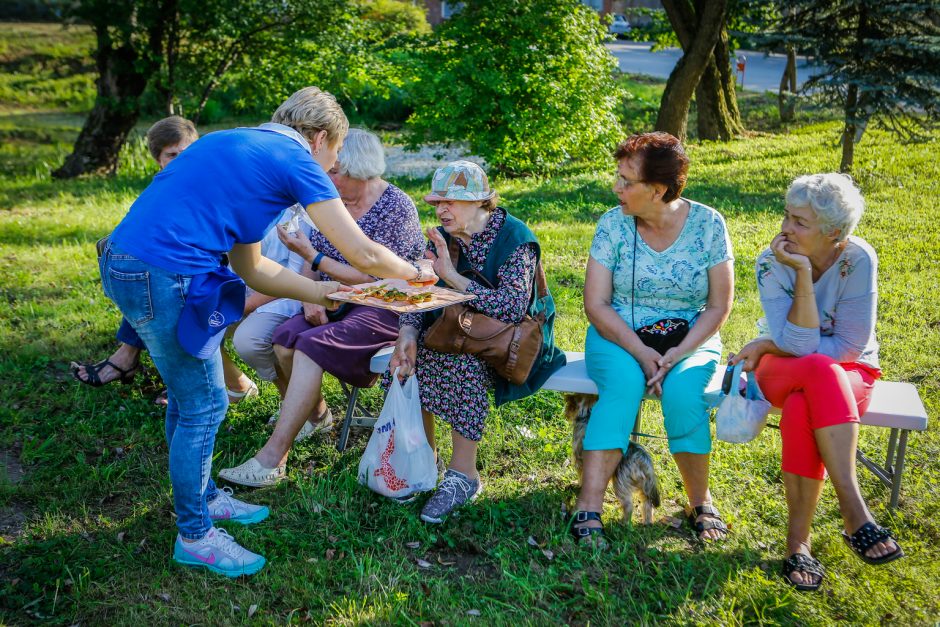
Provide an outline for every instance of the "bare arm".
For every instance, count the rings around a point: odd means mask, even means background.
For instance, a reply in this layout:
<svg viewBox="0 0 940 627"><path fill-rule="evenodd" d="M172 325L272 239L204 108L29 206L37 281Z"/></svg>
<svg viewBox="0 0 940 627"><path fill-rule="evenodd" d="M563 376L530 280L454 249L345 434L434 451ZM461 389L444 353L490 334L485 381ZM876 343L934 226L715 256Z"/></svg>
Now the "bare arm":
<svg viewBox="0 0 940 627"><path fill-rule="evenodd" d="M338 304L326 298L327 294L338 291L340 285L336 282L316 282L301 276L294 272L261 255L259 242L252 244L236 244L228 254L232 268L252 289L276 298L288 298L320 304L332 308Z"/></svg>
<svg viewBox="0 0 940 627"><path fill-rule="evenodd" d="M385 247L368 238L348 213L341 200L336 198L307 205L308 214L322 233L354 268L367 275L383 278L395 278L414 281L421 273L408 262L400 258Z"/></svg>
<svg viewBox="0 0 940 627"><path fill-rule="evenodd" d="M278 299L266 295L256 291L253 291L246 299L244 314L247 315L253 312L263 305Z"/></svg>
<svg viewBox="0 0 940 627"><path fill-rule="evenodd" d="M727 319L731 310L734 292L734 279L732 261L727 261L717 264L708 270L708 295L705 308L699 315L694 325L683 340L675 349L678 354L678 359L673 360L673 363L692 353L719 330Z"/></svg>
<svg viewBox="0 0 940 627"><path fill-rule="evenodd" d="M762 357L766 354L789 357L791 354L779 348L771 338L760 338L752 341L747 344L736 354L729 358L729 365L735 365L742 360L745 362L742 369L746 372L754 371L758 366Z"/></svg>
<svg viewBox="0 0 940 627"><path fill-rule="evenodd" d="M286 228L278 224L277 229L278 237L287 248L301 257L307 262L302 267L302 275L307 276L314 276L310 266L320 251L315 249L309 239L301 235L288 234ZM322 272L348 285L375 281L375 277L363 273L348 265L324 255L318 267Z"/></svg>
<svg viewBox="0 0 940 627"><path fill-rule="evenodd" d="M793 254L786 251L786 241L782 235L777 235L771 242L771 249L779 262L794 269L796 274L793 290L794 290L793 299L787 318L789 322L799 327L814 329L818 330L820 323L815 296L815 291L812 276L812 267L808 258L802 255Z"/></svg>
<svg viewBox="0 0 940 627"><path fill-rule="evenodd" d="M658 368L656 361L660 356L658 352L642 343L637 335L612 307L613 277L612 272L592 257L589 257L585 279L584 300L585 312L589 321L603 338L618 345L629 353L637 360L648 380L655 375Z"/></svg>

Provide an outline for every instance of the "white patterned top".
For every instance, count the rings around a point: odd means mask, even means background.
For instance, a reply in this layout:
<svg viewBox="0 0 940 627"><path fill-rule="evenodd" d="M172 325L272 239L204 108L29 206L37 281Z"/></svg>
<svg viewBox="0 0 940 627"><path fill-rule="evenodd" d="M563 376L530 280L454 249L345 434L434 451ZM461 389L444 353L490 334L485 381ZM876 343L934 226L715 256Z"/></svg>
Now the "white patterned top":
<svg viewBox="0 0 940 627"><path fill-rule="evenodd" d="M842 363L857 362L879 369L878 344L875 335L877 303L877 255L870 245L861 238L850 236L843 251L832 266L813 284L820 321L820 328L809 328L796 326L787 320L792 303L795 270L778 262L769 247L758 257L756 268L759 293L765 317L757 323L762 336L770 337L780 349L797 356L818 353L826 355Z"/></svg>

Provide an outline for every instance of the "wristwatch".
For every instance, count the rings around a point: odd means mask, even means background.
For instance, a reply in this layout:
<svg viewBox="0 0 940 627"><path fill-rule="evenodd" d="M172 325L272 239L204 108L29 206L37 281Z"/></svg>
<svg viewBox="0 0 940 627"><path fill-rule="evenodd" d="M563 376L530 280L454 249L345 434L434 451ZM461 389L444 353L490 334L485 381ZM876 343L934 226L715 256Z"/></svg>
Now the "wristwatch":
<svg viewBox="0 0 940 627"><path fill-rule="evenodd" d="M311 269L315 272L319 270L319 265L322 261L325 255L320 251L315 257L311 264Z"/></svg>

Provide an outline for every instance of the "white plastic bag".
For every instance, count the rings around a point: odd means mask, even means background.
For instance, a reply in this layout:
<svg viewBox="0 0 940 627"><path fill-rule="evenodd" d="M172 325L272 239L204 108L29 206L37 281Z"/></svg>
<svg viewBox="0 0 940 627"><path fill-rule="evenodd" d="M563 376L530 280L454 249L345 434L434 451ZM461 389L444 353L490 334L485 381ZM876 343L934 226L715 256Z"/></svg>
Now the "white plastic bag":
<svg viewBox="0 0 940 627"><path fill-rule="evenodd" d="M437 469L433 451L426 438L422 417L417 379L413 374L403 385L399 382L396 369L382 410L377 420L358 469L358 481L379 494L390 497L404 497L418 492L432 490L437 483Z"/></svg>
<svg viewBox="0 0 940 627"><path fill-rule="evenodd" d="M718 439L732 443L747 443L754 439L764 427L771 405L763 396L757 384L753 372L747 373L747 381L743 396L739 390L739 383L744 360L733 367L729 366L722 387L722 397L716 416L716 435Z"/></svg>

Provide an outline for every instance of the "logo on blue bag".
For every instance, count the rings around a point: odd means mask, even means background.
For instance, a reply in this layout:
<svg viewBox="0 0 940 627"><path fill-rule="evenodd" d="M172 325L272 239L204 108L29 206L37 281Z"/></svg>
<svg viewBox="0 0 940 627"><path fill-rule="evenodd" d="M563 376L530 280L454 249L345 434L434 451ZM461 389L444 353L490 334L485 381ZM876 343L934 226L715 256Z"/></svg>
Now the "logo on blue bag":
<svg viewBox="0 0 940 627"><path fill-rule="evenodd" d="M209 327L220 327L224 325L225 321L224 315L217 311L214 311L210 316L208 320Z"/></svg>

